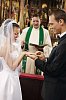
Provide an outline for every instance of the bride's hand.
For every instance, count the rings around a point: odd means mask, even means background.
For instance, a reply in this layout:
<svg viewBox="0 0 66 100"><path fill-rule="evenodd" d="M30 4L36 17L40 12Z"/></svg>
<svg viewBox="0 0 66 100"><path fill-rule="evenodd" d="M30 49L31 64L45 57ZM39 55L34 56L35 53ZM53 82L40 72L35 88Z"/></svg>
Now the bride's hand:
<svg viewBox="0 0 66 100"><path fill-rule="evenodd" d="M26 56L29 57L34 60L36 59L36 57L35 53L27 52L26 51Z"/></svg>

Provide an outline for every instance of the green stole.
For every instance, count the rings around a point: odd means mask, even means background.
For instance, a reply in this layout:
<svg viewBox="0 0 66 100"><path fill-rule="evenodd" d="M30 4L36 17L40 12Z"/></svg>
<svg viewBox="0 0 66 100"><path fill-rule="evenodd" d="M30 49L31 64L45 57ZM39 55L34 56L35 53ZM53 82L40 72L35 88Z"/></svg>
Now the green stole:
<svg viewBox="0 0 66 100"><path fill-rule="evenodd" d="M29 50L28 47L30 37L32 29L33 29L33 26L32 26L28 29L25 39L25 50ZM43 45L44 37L44 32L42 27L40 25L39 32L39 45ZM26 64L26 60L27 60L25 56L24 57L22 62L22 66L24 71L22 72L25 72Z"/></svg>
<svg viewBox="0 0 66 100"><path fill-rule="evenodd" d="M25 42L25 50L28 50L28 45L31 33L33 26L31 26L28 30L26 35ZM42 45L44 40L44 34L43 29L40 25L39 32L39 45Z"/></svg>

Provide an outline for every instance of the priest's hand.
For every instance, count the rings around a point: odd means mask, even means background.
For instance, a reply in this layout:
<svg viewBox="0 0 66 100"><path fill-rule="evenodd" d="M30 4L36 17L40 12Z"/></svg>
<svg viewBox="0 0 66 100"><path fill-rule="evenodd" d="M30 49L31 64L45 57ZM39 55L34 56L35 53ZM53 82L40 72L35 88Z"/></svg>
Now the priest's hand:
<svg viewBox="0 0 66 100"><path fill-rule="evenodd" d="M21 41L21 47L23 50L25 43L24 41Z"/></svg>

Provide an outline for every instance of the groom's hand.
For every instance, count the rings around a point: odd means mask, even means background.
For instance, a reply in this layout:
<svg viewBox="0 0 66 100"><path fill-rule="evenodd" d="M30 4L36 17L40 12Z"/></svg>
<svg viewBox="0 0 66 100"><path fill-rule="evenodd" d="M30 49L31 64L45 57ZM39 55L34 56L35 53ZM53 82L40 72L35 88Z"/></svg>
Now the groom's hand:
<svg viewBox="0 0 66 100"><path fill-rule="evenodd" d="M39 51L36 51L35 55L41 60L45 60L46 59L43 52Z"/></svg>

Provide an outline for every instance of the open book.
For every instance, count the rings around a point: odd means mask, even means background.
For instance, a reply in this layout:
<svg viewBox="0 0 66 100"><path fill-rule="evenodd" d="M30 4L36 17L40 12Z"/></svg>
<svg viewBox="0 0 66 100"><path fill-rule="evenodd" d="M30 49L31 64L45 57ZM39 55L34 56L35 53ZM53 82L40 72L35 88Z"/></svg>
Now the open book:
<svg viewBox="0 0 66 100"><path fill-rule="evenodd" d="M49 44L37 45L39 44L29 43L29 45L35 46L39 48L43 48Z"/></svg>

